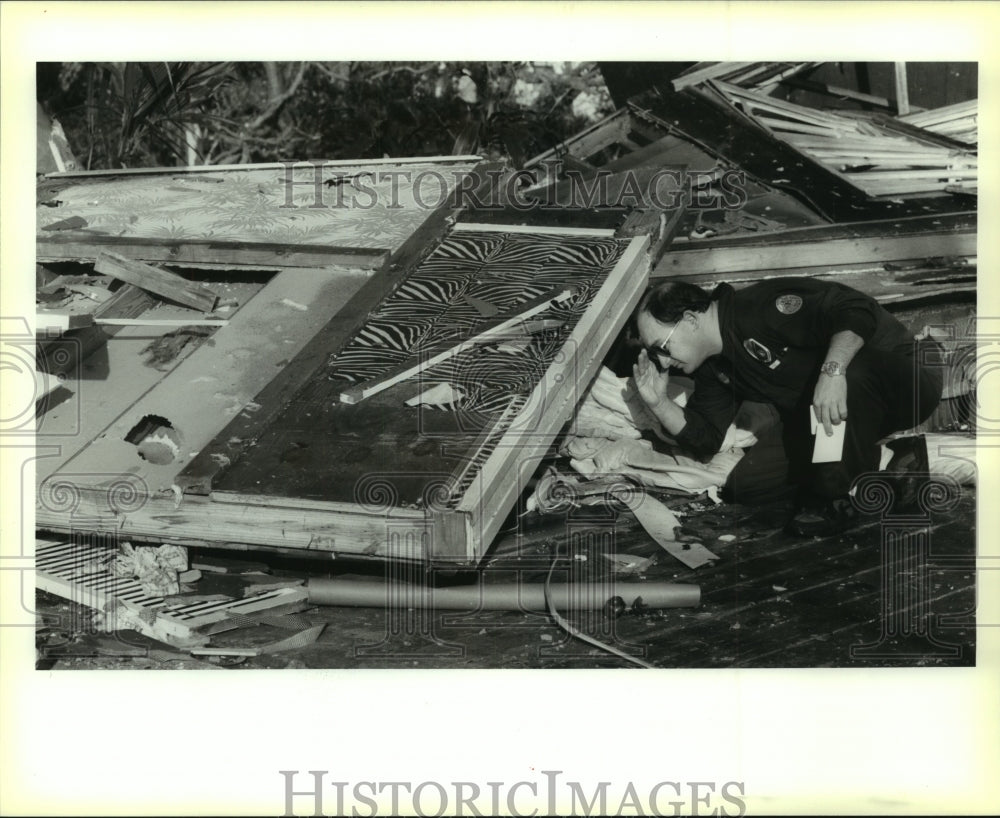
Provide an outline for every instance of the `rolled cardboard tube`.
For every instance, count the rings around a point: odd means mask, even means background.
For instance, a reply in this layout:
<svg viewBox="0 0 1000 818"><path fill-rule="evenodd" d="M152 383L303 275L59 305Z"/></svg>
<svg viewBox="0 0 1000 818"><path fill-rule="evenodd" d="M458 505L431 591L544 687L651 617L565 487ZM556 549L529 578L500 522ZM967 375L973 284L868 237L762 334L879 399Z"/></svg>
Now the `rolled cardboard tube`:
<svg viewBox="0 0 1000 818"><path fill-rule="evenodd" d="M440 588L377 581L336 578L310 578L306 585L310 604L357 607L431 608L442 610L462 610L547 611L544 583L481 584ZM557 611L602 609L616 597L620 597L627 607L638 606L652 608L694 607L700 604L700 585L680 584L655 582L551 584L550 597Z"/></svg>

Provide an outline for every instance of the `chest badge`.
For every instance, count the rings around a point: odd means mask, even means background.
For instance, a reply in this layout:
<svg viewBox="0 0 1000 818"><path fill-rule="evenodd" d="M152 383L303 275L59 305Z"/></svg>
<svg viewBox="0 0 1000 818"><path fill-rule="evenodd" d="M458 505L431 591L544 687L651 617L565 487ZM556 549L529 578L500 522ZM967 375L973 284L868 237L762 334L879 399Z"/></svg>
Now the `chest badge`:
<svg viewBox="0 0 1000 818"><path fill-rule="evenodd" d="M743 343L744 348L750 356L765 364L769 364L773 361L773 356L770 350L764 345L758 341L752 338L748 338Z"/></svg>
<svg viewBox="0 0 1000 818"><path fill-rule="evenodd" d="M775 302L776 307L781 314L791 315L799 311L803 302L801 297L797 295L781 295Z"/></svg>

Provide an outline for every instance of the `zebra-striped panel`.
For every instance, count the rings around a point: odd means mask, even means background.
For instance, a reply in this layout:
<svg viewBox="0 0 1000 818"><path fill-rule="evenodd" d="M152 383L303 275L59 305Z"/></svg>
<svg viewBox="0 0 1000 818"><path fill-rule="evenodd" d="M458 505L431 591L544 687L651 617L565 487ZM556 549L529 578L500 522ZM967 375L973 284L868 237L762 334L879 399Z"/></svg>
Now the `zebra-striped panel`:
<svg viewBox="0 0 1000 818"><path fill-rule="evenodd" d="M378 379L399 365L450 342L458 343L476 334L489 320L464 299L466 295L495 306L501 314L515 312L518 305L558 288L573 285L577 294L537 316L563 321L563 329L539 334L519 355L498 351L490 344L479 345L429 369L421 377L428 381L448 381L465 392L462 400L452 405L453 410L493 415L504 412L515 399L527 399L607 275L620 258L626 243L605 238L462 232L454 234L441 243L372 314L366 324L328 361L328 377L354 383Z"/></svg>

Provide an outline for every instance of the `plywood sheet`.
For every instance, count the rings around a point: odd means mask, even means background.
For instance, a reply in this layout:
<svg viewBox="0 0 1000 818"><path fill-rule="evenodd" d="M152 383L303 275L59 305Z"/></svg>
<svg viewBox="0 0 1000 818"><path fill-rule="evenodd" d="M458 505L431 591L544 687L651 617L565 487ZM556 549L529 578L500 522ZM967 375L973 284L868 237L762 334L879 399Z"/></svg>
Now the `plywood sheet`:
<svg viewBox="0 0 1000 818"><path fill-rule="evenodd" d="M114 419L90 444L62 465L60 477L71 479L78 486L99 485L127 474L133 485L142 486L152 493L171 490L174 475L237 414L250 404L254 396L285 366L368 277L364 271L345 272L288 270L278 274L224 327ZM156 463L141 457L135 444L125 438L147 417L163 418L172 426L170 462Z"/></svg>
<svg viewBox="0 0 1000 818"><path fill-rule="evenodd" d="M246 243L397 249L474 165L468 158L444 162L392 160L354 165L301 163L245 169L234 165L195 173L184 171L123 175L114 173L60 177L60 190L36 210L38 240L73 237L82 240L108 238L179 242ZM51 229L72 220L83 227L73 230Z"/></svg>

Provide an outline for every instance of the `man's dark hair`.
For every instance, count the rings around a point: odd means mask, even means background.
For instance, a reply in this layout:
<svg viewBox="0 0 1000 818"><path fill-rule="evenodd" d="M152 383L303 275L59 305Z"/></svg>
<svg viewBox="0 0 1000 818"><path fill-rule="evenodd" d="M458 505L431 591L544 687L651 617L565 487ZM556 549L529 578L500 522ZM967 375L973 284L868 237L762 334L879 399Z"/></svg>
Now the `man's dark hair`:
<svg viewBox="0 0 1000 818"><path fill-rule="evenodd" d="M646 311L654 318L663 323L672 324L680 320L686 311L702 313L708 309L713 297L694 284L677 281L667 281L648 290L640 302L638 312Z"/></svg>

